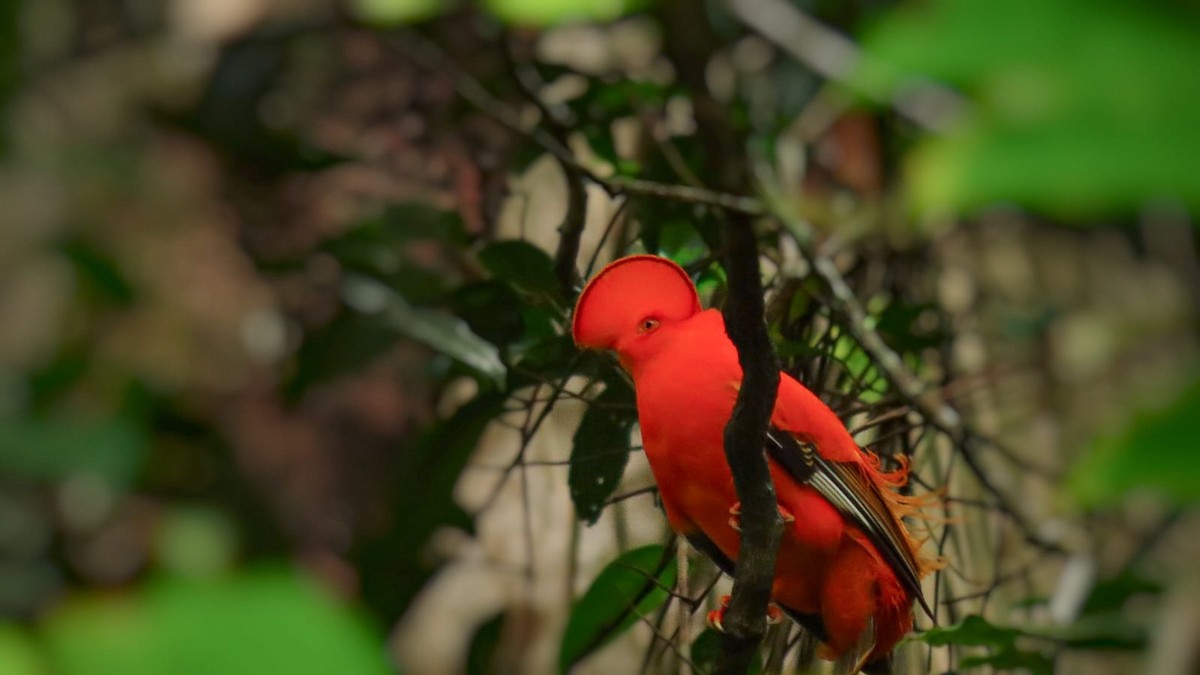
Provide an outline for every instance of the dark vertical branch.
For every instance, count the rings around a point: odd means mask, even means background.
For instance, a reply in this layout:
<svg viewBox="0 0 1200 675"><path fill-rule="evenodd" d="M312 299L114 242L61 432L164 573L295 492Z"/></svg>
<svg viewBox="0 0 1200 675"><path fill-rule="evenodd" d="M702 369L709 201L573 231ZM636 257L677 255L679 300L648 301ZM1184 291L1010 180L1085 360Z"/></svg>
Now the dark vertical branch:
<svg viewBox="0 0 1200 675"><path fill-rule="evenodd" d="M723 217L723 260L729 279L729 297L723 309L727 333L737 349L744 377L735 408L724 434L725 452L742 510L742 532L731 600L722 622L725 630L715 672L721 675L740 675L747 672L766 631L765 615L774 576L777 551L782 531L773 484L763 449L779 382L778 363L765 326L763 293L752 215L727 209L719 214ZM723 46L709 23L705 3L688 0L672 0L664 4L664 20L668 25L689 26L688 31L666 31L666 49L691 95L698 134L704 144L708 161L704 173L716 188L736 194L746 194L751 184L743 134L730 117L728 107L715 100L707 89L704 76L709 57Z"/></svg>
<svg viewBox="0 0 1200 675"><path fill-rule="evenodd" d="M782 529L773 485L764 453L766 431L774 405L779 381L778 363L763 318L764 306L756 243L750 218L743 215L727 214L729 219L725 225L726 265L729 282L729 297L723 310L728 335L737 348L743 379L733 414L724 434L725 451L743 513L740 547L731 601L724 618L725 636L715 672L719 674L741 674L747 671L766 630L765 614L774 575L776 556Z"/></svg>
<svg viewBox="0 0 1200 675"><path fill-rule="evenodd" d="M576 264L583 232L586 221L587 203L587 194L584 174L564 161L561 165L565 175L567 184L567 211L559 231L560 237L554 260L554 270L556 278L569 293L579 279Z"/></svg>

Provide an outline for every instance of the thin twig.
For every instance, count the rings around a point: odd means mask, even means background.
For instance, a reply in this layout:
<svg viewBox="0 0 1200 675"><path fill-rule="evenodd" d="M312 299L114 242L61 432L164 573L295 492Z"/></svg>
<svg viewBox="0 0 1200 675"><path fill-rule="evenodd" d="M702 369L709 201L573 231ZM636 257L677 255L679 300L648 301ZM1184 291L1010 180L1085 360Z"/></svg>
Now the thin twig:
<svg viewBox="0 0 1200 675"><path fill-rule="evenodd" d="M794 215L778 199L768 198L773 214L792 235L798 246L814 271L830 291L834 305L843 318L852 336L881 370L907 404L917 411L935 428L949 438L978 482L996 501L998 508L1006 514L1018 528L1027 542L1041 549L1057 553L1066 552L1058 544L1044 540L1036 534L1034 527L993 482L978 457L978 448L986 440L964 424L959 413L943 401L936 390L930 391L919 378L905 367L900 357L870 325L867 313L833 260L814 251L812 232L807 223ZM1020 463L1019 458L1011 457L1011 462Z"/></svg>
<svg viewBox="0 0 1200 675"><path fill-rule="evenodd" d="M583 231L586 224L588 194L585 183L587 176L575 162L570 162L556 155L563 170L567 186L567 208L563 221L558 230L560 236L554 259L554 273L564 291L569 294L578 283L578 274L576 266ZM570 122L565 112L546 104L539 91L544 84L533 67L528 62L520 62L516 54L517 48L511 37L507 42L508 47L505 51L513 78L528 98L541 113L543 123L559 148L569 148Z"/></svg>

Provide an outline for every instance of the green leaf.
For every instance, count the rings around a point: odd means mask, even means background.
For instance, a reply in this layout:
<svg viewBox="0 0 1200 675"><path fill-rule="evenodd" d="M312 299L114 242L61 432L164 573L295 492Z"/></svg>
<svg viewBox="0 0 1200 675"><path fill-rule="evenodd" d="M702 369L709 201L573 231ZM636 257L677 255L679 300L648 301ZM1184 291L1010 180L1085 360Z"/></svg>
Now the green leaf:
<svg viewBox="0 0 1200 675"><path fill-rule="evenodd" d="M1200 454L1194 451L1196 439L1200 438L1200 380L1194 383L1170 406L1161 411L1145 411L1135 416L1131 424L1119 434L1100 440L1074 469L1068 483L1070 491L1078 503L1088 508L1112 504L1134 490L1142 490L1179 505L1193 504L1200 500Z"/></svg>
<svg viewBox="0 0 1200 675"><path fill-rule="evenodd" d="M561 289L553 270L554 262L545 251L527 242L520 240L507 240L494 243L483 249L479 254L480 261L494 278L509 283L518 290L531 295L556 297Z"/></svg>
<svg viewBox="0 0 1200 675"><path fill-rule="evenodd" d="M509 389L511 390L523 385L568 376L579 369L578 364L587 361L594 361L603 357L593 352L579 353L570 335L556 335L529 342L523 342L514 348L518 366L514 368L510 376Z"/></svg>
<svg viewBox="0 0 1200 675"><path fill-rule="evenodd" d="M698 232L695 225L689 221L669 221L662 224L658 244L658 253L685 267L702 259L709 254L708 246Z"/></svg>
<svg viewBox="0 0 1200 675"><path fill-rule="evenodd" d="M630 449L630 434L636 418L633 395L624 379L614 378L602 394L595 399L586 411L574 436L568 479L571 497L578 517L592 525L598 519L608 499L617 488L627 463Z"/></svg>
<svg viewBox="0 0 1200 675"><path fill-rule="evenodd" d="M1093 614L1121 610L1130 598L1140 595L1159 595L1163 590L1163 584L1144 578L1133 572L1126 570L1115 577L1097 582L1088 597L1082 609L1083 614Z"/></svg>
<svg viewBox="0 0 1200 675"><path fill-rule="evenodd" d="M507 371L495 346L479 337L461 320L451 315L411 306L404 298L382 283L365 276L351 275L344 282L343 295L348 305L365 315L377 317L392 331L419 342L456 360L475 371L499 388L504 386Z"/></svg>
<svg viewBox="0 0 1200 675"><path fill-rule="evenodd" d="M509 284L493 280L465 284L454 290L449 297L449 305L456 314L465 320L474 332L495 345L506 345L516 341L524 335L525 327L522 311L526 306Z"/></svg>
<svg viewBox="0 0 1200 675"><path fill-rule="evenodd" d="M940 346L947 338L947 334L940 315L937 311L935 305L926 303L910 304L901 299L896 299L888 304L877 316L876 330L888 345L901 352L918 353L925 349ZM926 317L933 319L930 326L924 325Z"/></svg>
<svg viewBox="0 0 1200 675"><path fill-rule="evenodd" d="M977 615L968 616L954 626L932 628L914 638L933 646L955 645L989 647L989 654L962 657L958 665L963 669L985 665L1005 669L1023 668L1039 674L1053 672L1051 657L1039 651L1019 648L1018 638L1041 640L1077 649L1109 649L1136 650L1144 648L1146 643L1146 628L1117 612L1106 612L1101 614L1085 615L1075 622L1065 626L1050 625L1010 627L996 625Z"/></svg>
<svg viewBox="0 0 1200 675"><path fill-rule="evenodd" d="M391 206L377 216L365 219L340 236L324 242L321 249L336 259L345 270L362 273L383 280L411 303L422 305L441 301L449 291L452 278L444 271L430 267L428 262L417 262L411 254L413 242L435 242L450 247L466 246L467 240L461 218L457 213L440 210L421 202L407 202Z"/></svg>
<svg viewBox="0 0 1200 675"><path fill-rule="evenodd" d="M485 0L484 7L504 22L516 24L539 26L551 25L579 21L610 21L650 4L649 0Z"/></svg>
<svg viewBox="0 0 1200 675"><path fill-rule="evenodd" d="M144 433L134 421L123 417L93 419L73 416L61 415L52 417L10 420L0 423L0 471L37 480L56 480L77 473L91 473L104 479L115 486L128 486L136 478L145 455L147 440Z"/></svg>
<svg viewBox="0 0 1200 675"><path fill-rule="evenodd" d="M713 628L706 628L693 642L691 646L691 660L697 667L698 672L705 673L713 672L722 647L722 635ZM753 659L748 670L748 675L757 675L763 671L762 652L757 652Z"/></svg>
<svg viewBox="0 0 1200 675"><path fill-rule="evenodd" d="M295 359L295 369L287 386L288 397L294 400L310 386L332 381L342 375L360 370L395 344L395 333L375 317L362 315L347 309L342 311L328 325L307 333Z"/></svg>
<svg viewBox="0 0 1200 675"><path fill-rule="evenodd" d="M389 672L381 647L384 636L307 579L290 570L263 569L217 580L162 579L131 592L79 595L49 617L43 628L44 642L56 675L226 675L230 673L254 673L258 675L294 675L338 673L361 675L383 675Z"/></svg>
<svg viewBox="0 0 1200 675"><path fill-rule="evenodd" d="M957 624L947 627L934 627L920 634L916 639L933 646L940 646L952 644L959 645L1003 647L1012 645L1021 633L1018 629L996 626L977 615L969 615Z"/></svg>
<svg viewBox="0 0 1200 675"><path fill-rule="evenodd" d="M650 545L626 552L604 569L572 610L560 649L559 673L566 673L570 667L604 645L645 616L660 607L669 597L668 589L673 587L676 577L675 558L660 545Z"/></svg>
<svg viewBox="0 0 1200 675"><path fill-rule="evenodd" d="M863 40L869 57L855 77L857 85L884 101L910 92L913 82L932 77L959 87L970 99L969 111L950 128L922 140L909 157L907 166L915 204L924 211L973 210L997 202L1015 202L1067 218L1081 218L1136 209L1149 199L1170 198L1200 208L1200 172L1195 171L1193 158L1200 154L1200 88L1179 86L1192 79L1191 65L1200 61L1200 44L1195 16L1163 9L1157 3L1023 0L936 0L909 4L879 23Z"/></svg>
<svg viewBox="0 0 1200 675"><path fill-rule="evenodd" d="M1074 649L1091 650L1142 650L1147 644L1147 626L1135 622L1118 610L1084 615L1071 624L1060 626L1035 626L1023 628L1023 632L1028 636L1061 642Z"/></svg>
<svg viewBox="0 0 1200 675"><path fill-rule="evenodd" d="M715 667L721 648L720 644L721 634L709 626L691 644L691 657L699 672L711 672Z"/></svg>
<svg viewBox="0 0 1200 675"><path fill-rule="evenodd" d="M990 666L997 670L1023 670L1035 675L1050 675L1053 671L1053 659L1040 652L1006 648L989 655L973 656L964 656L958 660L959 669L966 670L981 666Z"/></svg>
<svg viewBox="0 0 1200 675"><path fill-rule="evenodd" d="M990 647L989 654L981 656L966 656L961 658L958 665L962 670L982 665L992 665L997 668L1026 668L1038 675L1051 673L1052 662L1039 652L1018 650L1017 639L1025 634L1019 629L994 625L979 615L970 615L954 626L932 628L914 638L933 646L957 645Z"/></svg>

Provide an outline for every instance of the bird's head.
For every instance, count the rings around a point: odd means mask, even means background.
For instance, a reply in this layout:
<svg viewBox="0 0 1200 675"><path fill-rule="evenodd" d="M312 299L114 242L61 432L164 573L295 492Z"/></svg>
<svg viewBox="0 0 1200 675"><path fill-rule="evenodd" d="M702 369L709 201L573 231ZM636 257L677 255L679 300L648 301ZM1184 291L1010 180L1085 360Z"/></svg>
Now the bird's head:
<svg viewBox="0 0 1200 675"><path fill-rule="evenodd" d="M574 312L572 329L575 343L581 348L616 351L624 364L643 355L650 349L660 331L689 318L701 311L698 295L691 279L679 265L665 258L647 255L636 255L620 259L608 265L589 282L579 297Z"/></svg>

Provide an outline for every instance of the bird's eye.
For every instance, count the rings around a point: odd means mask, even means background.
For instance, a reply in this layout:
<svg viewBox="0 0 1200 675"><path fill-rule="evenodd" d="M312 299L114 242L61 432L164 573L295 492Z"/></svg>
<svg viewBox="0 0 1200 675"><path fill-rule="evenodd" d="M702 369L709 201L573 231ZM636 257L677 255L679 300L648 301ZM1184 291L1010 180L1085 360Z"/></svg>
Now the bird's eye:
<svg viewBox="0 0 1200 675"><path fill-rule="evenodd" d="M638 334L646 334L656 329L659 325L659 320L652 318L645 318L640 323L638 329Z"/></svg>

